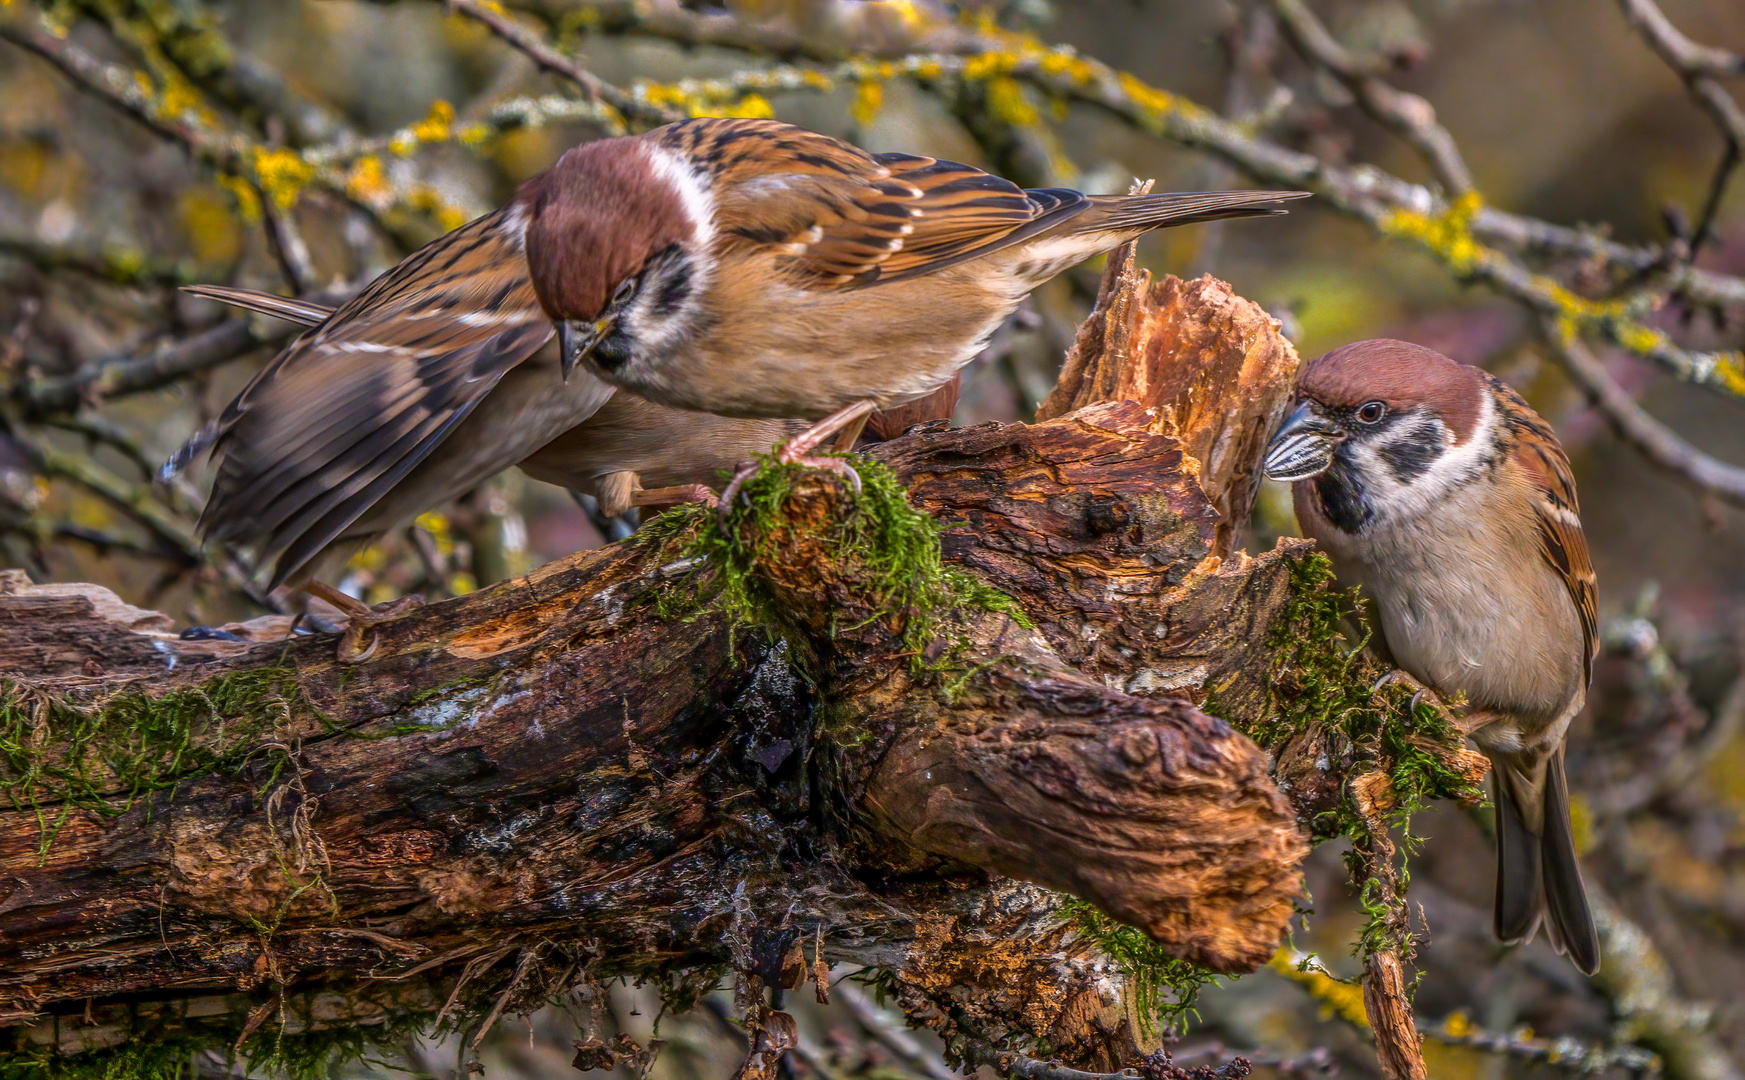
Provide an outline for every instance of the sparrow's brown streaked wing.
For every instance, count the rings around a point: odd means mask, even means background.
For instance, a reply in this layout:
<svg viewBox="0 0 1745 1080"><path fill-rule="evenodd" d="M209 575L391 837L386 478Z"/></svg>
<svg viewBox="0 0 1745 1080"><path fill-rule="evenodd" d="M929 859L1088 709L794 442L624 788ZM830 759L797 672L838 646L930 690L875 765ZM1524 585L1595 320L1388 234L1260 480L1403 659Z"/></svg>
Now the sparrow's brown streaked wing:
<svg viewBox="0 0 1745 1080"><path fill-rule="evenodd" d="M969 165L906 154L871 155L844 142L773 120L696 120L662 129L661 142L709 173L723 251L742 245L781 248L778 265L795 283L814 288L858 287L925 275L1000 250L1067 223L1087 211L1095 211L1097 230L1143 229L1169 223L1279 212L1268 204L1303 194L1284 192L1220 192L1123 198L1090 197L1067 189L1027 190Z"/></svg>
<svg viewBox="0 0 1745 1080"><path fill-rule="evenodd" d="M308 301L254 290L212 285L187 285L180 290L199 298L213 300L258 313L309 326L318 325L336 310L329 306Z"/></svg>
<svg viewBox="0 0 1745 1080"><path fill-rule="evenodd" d="M1062 220L1089 203L1077 192L1029 192L973 167L905 154L872 155L840 140L771 120L706 119L674 125L661 131L661 144L680 153L709 174L722 250L766 246L781 249L778 265L796 283L813 289L861 285L938 270L1005 238L1014 243L1044 223Z"/></svg>
<svg viewBox="0 0 1745 1080"><path fill-rule="evenodd" d="M1578 612L1584 639L1584 674L1591 683L1593 660L1598 651L1597 602L1597 579L1581 521L1571 466L1550 428L1513 389L1493 378L1490 382L1504 400L1508 422L1516 437L1514 457L1534 483L1534 507L1542 556L1561 577Z"/></svg>
<svg viewBox="0 0 1745 1080"><path fill-rule="evenodd" d="M261 561L278 559L271 584L280 584L330 543L432 451L510 369L536 351L554 332L532 288L520 247L520 232L505 208L421 248L281 354L248 385L221 417L214 452L219 472L199 528L211 542L253 544Z"/></svg>

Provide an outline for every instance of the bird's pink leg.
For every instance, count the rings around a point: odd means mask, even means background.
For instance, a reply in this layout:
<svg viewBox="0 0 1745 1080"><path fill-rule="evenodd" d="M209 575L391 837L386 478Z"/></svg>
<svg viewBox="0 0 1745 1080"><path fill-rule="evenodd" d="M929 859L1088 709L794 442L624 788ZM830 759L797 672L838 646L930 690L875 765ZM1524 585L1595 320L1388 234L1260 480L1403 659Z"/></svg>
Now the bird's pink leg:
<svg viewBox="0 0 1745 1080"><path fill-rule="evenodd" d="M715 493L705 485L694 484L648 489L639 488L632 493L630 500L631 506L640 506L668 508L682 503L697 502L713 507L717 501Z"/></svg>
<svg viewBox="0 0 1745 1080"><path fill-rule="evenodd" d="M379 641L372 632L368 647L360 648L363 636L374 628L424 604L422 596L413 594L379 605L369 605L323 582L311 580L302 586L305 592L321 599L347 615L348 625L338 645L338 658L341 663L357 663L369 659L379 646Z"/></svg>
<svg viewBox="0 0 1745 1080"><path fill-rule="evenodd" d="M831 434L837 434L836 447L839 451L851 449L877 405L870 401L861 401L838 410L786 441L775 452L776 461L785 464L797 464L843 474L858 493L861 488L860 478L853 468L842 458L810 455ZM754 463L741 467L721 495L717 510L724 519L744 482L760 467Z"/></svg>

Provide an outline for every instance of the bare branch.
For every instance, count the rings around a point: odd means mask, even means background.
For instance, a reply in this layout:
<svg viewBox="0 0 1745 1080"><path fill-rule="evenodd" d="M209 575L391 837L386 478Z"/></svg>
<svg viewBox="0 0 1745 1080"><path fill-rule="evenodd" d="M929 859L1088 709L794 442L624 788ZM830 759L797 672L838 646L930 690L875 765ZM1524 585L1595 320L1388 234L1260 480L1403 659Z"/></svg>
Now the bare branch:
<svg viewBox="0 0 1745 1080"><path fill-rule="evenodd" d="M1604 365L1581 340L1567 333L1553 322L1545 322L1542 328L1557 360L1606 417L1620 438L1643 454L1650 462L1681 477L1702 493L1745 507L1745 469L1728 465L1700 451L1650 415L1607 372Z"/></svg>
<svg viewBox="0 0 1745 1080"><path fill-rule="evenodd" d="M288 285L296 296L305 296L316 289L315 274L309 249L295 220L293 207L280 207L269 193L261 192L262 216L269 247Z"/></svg>
<svg viewBox="0 0 1745 1080"><path fill-rule="evenodd" d="M860 1028L894 1055L909 1070L929 1080L956 1080L956 1076L936 1055L928 1053L913 1036L899 1027L854 982L844 981L831 988L832 999L841 1003L847 1008Z"/></svg>
<svg viewBox="0 0 1745 1080"><path fill-rule="evenodd" d="M1723 49L1694 42L1672 25L1653 0L1619 0L1625 16L1664 60L1682 74L1705 76L1745 75L1745 56Z"/></svg>
<svg viewBox="0 0 1745 1080"><path fill-rule="evenodd" d="M0 18L0 37L43 58L65 74L75 85L115 108L158 135L185 146L197 159L235 171L240 163L238 149L184 115L169 115L153 100L148 81L143 85L123 69L98 59L69 40L23 18Z"/></svg>
<svg viewBox="0 0 1745 1080"><path fill-rule="evenodd" d="M575 60L562 54L545 42L538 33L518 23L504 13L499 5L481 0L448 0L449 9L478 21L511 46L531 59L541 68L570 80L582 88L592 103L605 103L626 117L647 123L660 124L682 119L683 114L674 109L635 98L620 88L600 80Z"/></svg>
<svg viewBox="0 0 1745 1080"><path fill-rule="evenodd" d="M1709 237L1725 190L1745 151L1745 112L1716 78L1723 74L1745 74L1745 57L1693 42L1671 24L1654 0L1618 0L1626 19L1663 61L1681 77L1690 96L1709 114L1725 140L1725 149L1690 242L1691 258Z"/></svg>
<svg viewBox="0 0 1745 1080"><path fill-rule="evenodd" d="M199 541L185 522L179 520L151 493L147 485L130 485L83 455L66 453L47 446L18 441L33 458L40 472L47 477L67 480L99 496L145 528L188 566L197 566L203 562Z"/></svg>
<svg viewBox="0 0 1745 1080"><path fill-rule="evenodd" d="M1454 1014L1438 1025L1419 1023L1420 1033L1426 1038L1445 1045L1473 1047L1494 1054L1548 1064L1580 1075L1593 1075L1620 1068L1634 1075L1660 1072L1660 1062L1657 1055L1634 1046L1589 1044L1571 1037L1552 1039L1536 1037L1525 1031L1497 1034L1476 1027L1462 1014Z"/></svg>
<svg viewBox="0 0 1745 1080"><path fill-rule="evenodd" d="M1684 1080L1741 1080L1741 1073L1713 1031L1713 1007L1679 998L1670 965L1645 929L1628 916L1597 883L1588 883L1588 894L1607 960L1592 980L1610 1001L1620 1024L1635 1032L1634 1039L1660 1053L1666 1074Z"/></svg>
<svg viewBox="0 0 1745 1080"><path fill-rule="evenodd" d="M195 280L195 267L185 262L171 263L155 259L143 252L117 247L96 251L68 245L51 244L27 237L0 237L0 255L21 259L46 274L67 270L90 278L124 286L175 287Z"/></svg>
<svg viewBox="0 0 1745 1080"><path fill-rule="evenodd" d="M25 381L13 391L29 411L36 414L73 411L90 399L114 397L161 388L189 375L221 365L258 346L280 343L299 329L276 322L257 330L254 320L240 319L228 321L180 342L141 355L116 358L91 365L71 375Z"/></svg>
<svg viewBox="0 0 1745 1080"><path fill-rule="evenodd" d="M1302 0L1268 0L1296 48L1309 62L1332 75L1351 91L1367 114L1412 145L1426 159L1445 188L1451 195L1460 195L1475 189L1472 177L1449 131L1437 122L1434 107L1423 97L1395 88L1379 77L1381 65L1358 58L1341 45Z"/></svg>

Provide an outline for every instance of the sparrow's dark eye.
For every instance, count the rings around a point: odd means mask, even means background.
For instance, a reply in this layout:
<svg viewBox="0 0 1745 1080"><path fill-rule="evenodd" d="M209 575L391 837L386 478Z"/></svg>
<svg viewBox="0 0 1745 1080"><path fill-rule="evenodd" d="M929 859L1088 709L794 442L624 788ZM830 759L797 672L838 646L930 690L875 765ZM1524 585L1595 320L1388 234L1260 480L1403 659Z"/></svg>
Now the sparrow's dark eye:
<svg viewBox="0 0 1745 1080"><path fill-rule="evenodd" d="M628 303L636 292L636 280L632 278L621 282L612 296L611 303L613 307L620 307Z"/></svg>
<svg viewBox="0 0 1745 1080"><path fill-rule="evenodd" d="M1356 415L1359 421L1366 424L1376 424L1386 416L1386 405L1380 401L1372 401L1361 406Z"/></svg>

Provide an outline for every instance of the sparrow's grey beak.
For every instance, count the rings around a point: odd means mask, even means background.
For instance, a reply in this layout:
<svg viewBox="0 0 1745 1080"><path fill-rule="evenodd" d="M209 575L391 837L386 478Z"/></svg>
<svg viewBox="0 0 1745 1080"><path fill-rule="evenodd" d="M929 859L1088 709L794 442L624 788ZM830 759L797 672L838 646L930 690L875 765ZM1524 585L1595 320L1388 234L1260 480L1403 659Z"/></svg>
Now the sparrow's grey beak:
<svg viewBox="0 0 1745 1080"><path fill-rule="evenodd" d="M1321 415L1312 402L1305 401L1298 405L1269 445L1264 462L1264 473L1268 478L1283 481L1299 481L1318 475L1331 465L1335 449L1345 434L1339 427Z"/></svg>
<svg viewBox="0 0 1745 1080"><path fill-rule="evenodd" d="M613 321L610 315L594 321L559 320L557 324L561 359L562 379L567 383L578 365L593 351L611 328Z"/></svg>

